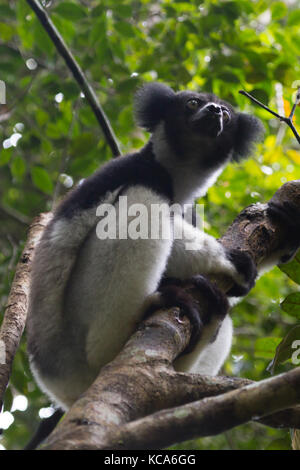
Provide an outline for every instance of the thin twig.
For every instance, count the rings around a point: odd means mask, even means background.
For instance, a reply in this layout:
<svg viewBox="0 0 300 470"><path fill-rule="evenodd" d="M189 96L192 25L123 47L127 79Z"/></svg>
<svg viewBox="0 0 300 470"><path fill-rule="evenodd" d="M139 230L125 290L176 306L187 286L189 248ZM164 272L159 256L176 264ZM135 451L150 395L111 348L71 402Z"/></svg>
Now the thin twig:
<svg viewBox="0 0 300 470"><path fill-rule="evenodd" d="M291 112L289 116L288 117L282 116L275 112L255 98L250 94L244 90L240 90L239 93L247 97L252 101L261 107L265 110L270 113L276 117L281 121L286 123L290 128L294 134L299 144L300 144L300 136L297 131L293 123L293 118L296 107L299 103L300 93L299 89L296 96L296 99Z"/></svg>
<svg viewBox="0 0 300 470"><path fill-rule="evenodd" d="M247 92L243 90L240 90L239 93L247 97L264 109L275 116L276 117L281 120L284 120L285 118L281 116L277 113L269 108L251 95Z"/></svg>
<svg viewBox="0 0 300 470"><path fill-rule="evenodd" d="M119 156L121 152L117 142L116 137L108 119L98 100L98 99L92 87L87 80L84 73L74 57L68 48L62 37L44 9L37 0L27 0L27 2L35 13L54 44L58 51L64 59L67 65L80 87L91 107L101 127L114 156Z"/></svg>

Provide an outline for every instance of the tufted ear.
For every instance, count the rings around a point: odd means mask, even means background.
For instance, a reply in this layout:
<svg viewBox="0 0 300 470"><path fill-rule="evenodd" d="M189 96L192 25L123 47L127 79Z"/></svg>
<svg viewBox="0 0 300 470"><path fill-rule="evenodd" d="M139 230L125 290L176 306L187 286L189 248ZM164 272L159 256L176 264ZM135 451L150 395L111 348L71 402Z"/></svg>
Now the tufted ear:
<svg viewBox="0 0 300 470"><path fill-rule="evenodd" d="M170 104L174 101L176 94L171 88L161 83L148 83L143 86L136 92L134 104L135 115L138 125L152 132L156 126L165 116Z"/></svg>
<svg viewBox="0 0 300 470"><path fill-rule="evenodd" d="M234 149L233 160L237 161L242 158L246 157L250 154L253 149L255 142L259 141L262 137L264 133L264 128L260 120L253 116L243 113L237 113L237 125L235 139Z"/></svg>

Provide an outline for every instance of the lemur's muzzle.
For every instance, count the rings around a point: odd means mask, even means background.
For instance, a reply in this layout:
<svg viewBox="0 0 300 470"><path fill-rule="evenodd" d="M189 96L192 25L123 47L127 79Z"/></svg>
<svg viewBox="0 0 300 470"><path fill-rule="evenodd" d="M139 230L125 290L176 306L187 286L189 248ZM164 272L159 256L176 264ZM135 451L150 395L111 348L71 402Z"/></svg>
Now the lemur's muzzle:
<svg viewBox="0 0 300 470"><path fill-rule="evenodd" d="M209 137L217 137L222 133L223 129L223 117L222 108L218 104L212 103L208 103L197 112L191 119L192 128L201 134L205 134Z"/></svg>

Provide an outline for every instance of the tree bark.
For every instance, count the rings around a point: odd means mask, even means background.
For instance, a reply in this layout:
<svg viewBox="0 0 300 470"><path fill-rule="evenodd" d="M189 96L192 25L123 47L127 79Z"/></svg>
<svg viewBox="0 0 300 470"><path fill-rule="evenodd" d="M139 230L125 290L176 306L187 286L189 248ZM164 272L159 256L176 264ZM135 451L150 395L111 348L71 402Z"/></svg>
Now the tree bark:
<svg viewBox="0 0 300 470"><path fill-rule="evenodd" d="M8 299L3 321L0 330L0 408L1 410L3 397L9 380L13 360L19 344L25 325L27 312L30 278L31 264L35 248L42 234L45 227L53 215L48 213L39 215L33 222L29 230L28 238L19 262L16 268L16 272Z"/></svg>
<svg viewBox="0 0 300 470"><path fill-rule="evenodd" d="M296 368L286 373L213 398L209 398L179 407L161 411L126 425L107 436L107 440L101 448L118 450L127 449L146 449L155 449L169 446L175 443L195 438L215 435L252 420L264 422L261 418L273 412L290 406L297 405L300 401L300 368ZM300 428L299 414L297 414L298 425Z"/></svg>

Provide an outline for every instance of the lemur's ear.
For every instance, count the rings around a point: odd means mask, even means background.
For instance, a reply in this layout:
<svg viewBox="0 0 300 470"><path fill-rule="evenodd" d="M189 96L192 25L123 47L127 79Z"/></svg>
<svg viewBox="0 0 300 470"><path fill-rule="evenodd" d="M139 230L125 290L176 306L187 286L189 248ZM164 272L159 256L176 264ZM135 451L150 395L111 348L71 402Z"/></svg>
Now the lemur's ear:
<svg viewBox="0 0 300 470"><path fill-rule="evenodd" d="M135 114L136 120L139 125L152 132L156 126L165 116L170 104L172 103L176 95L174 91L169 87L161 83L148 83L143 86L136 92L134 104Z"/></svg>
<svg viewBox="0 0 300 470"><path fill-rule="evenodd" d="M246 157L250 154L253 149L255 142L259 141L263 136L264 132L264 128L260 120L253 116L243 113L237 113L237 123L235 139L233 159L237 161L242 158Z"/></svg>

